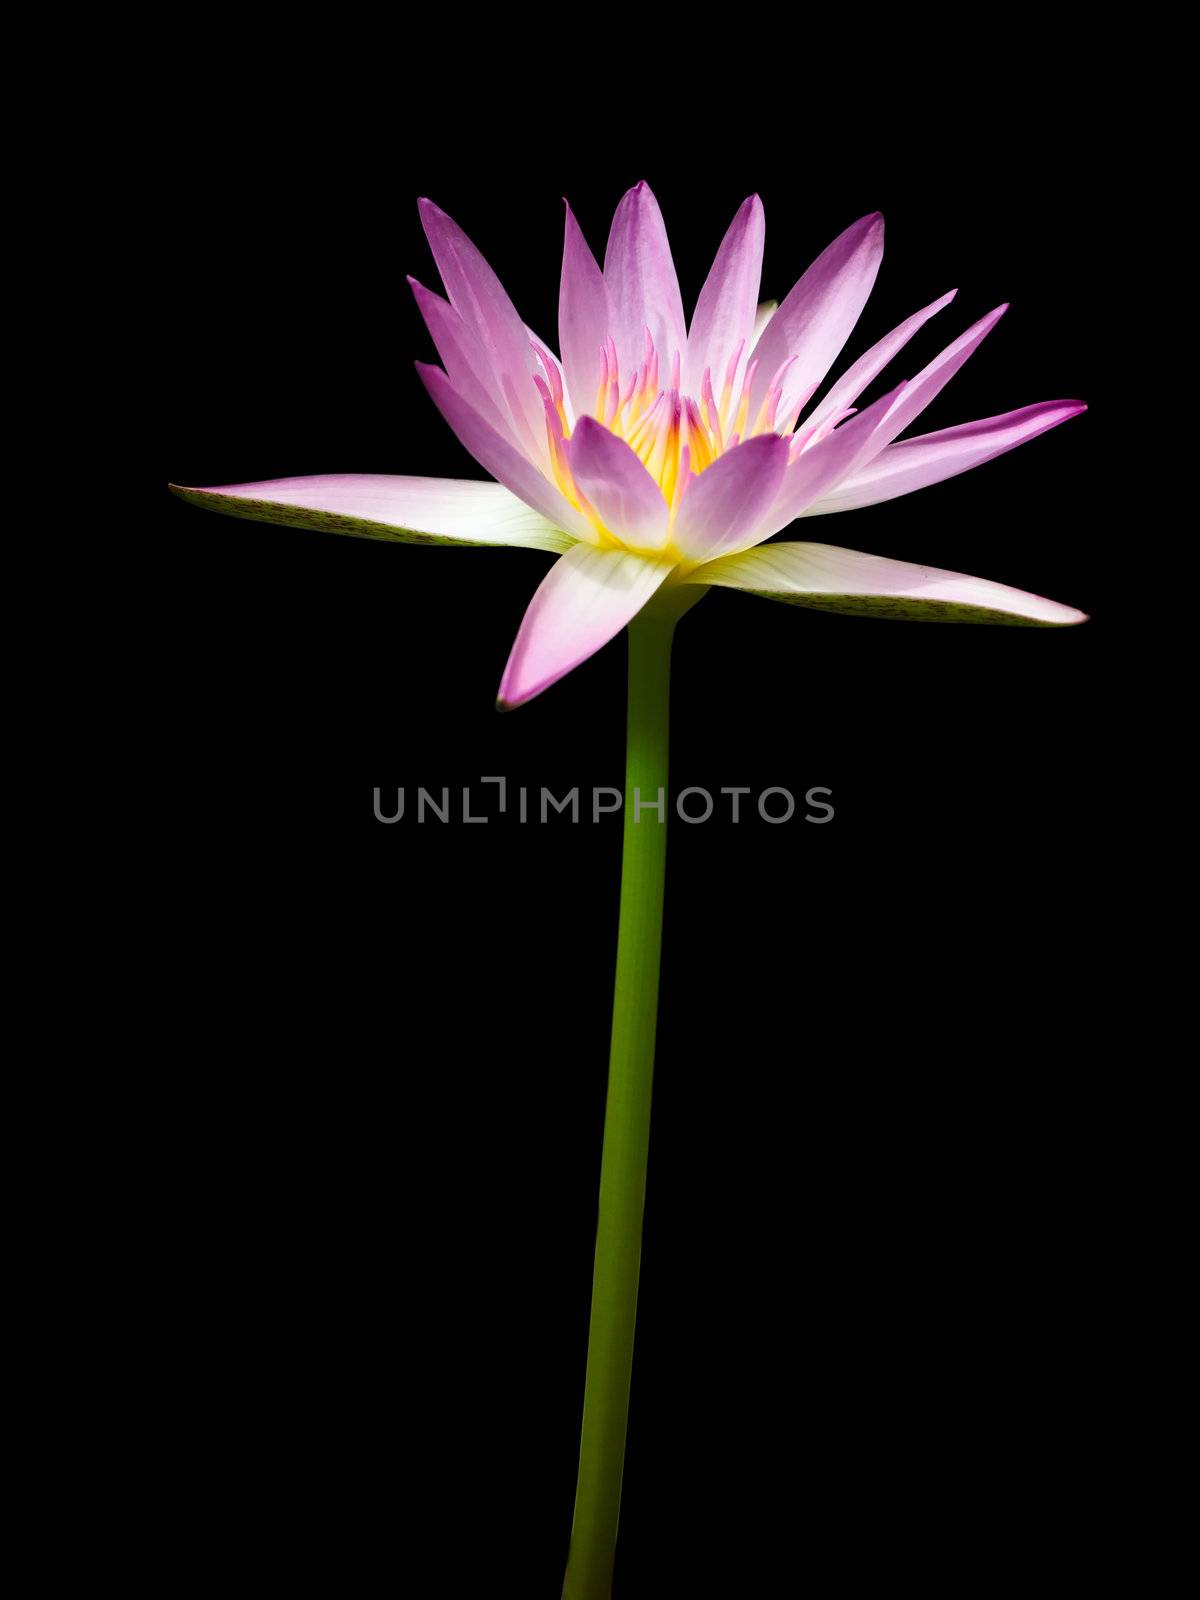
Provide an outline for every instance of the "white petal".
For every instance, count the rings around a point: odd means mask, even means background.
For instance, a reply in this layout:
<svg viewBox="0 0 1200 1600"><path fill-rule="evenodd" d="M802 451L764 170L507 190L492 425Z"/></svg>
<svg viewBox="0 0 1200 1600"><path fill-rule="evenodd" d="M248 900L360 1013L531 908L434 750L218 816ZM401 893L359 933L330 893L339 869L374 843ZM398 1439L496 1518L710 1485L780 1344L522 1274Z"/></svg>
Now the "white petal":
<svg viewBox="0 0 1200 1600"><path fill-rule="evenodd" d="M562 553L576 542L573 536L556 527L500 484L481 481L357 474L296 477L199 489L170 486L178 496L201 507L244 519L401 542L530 547Z"/></svg>
<svg viewBox="0 0 1200 1600"><path fill-rule="evenodd" d="M986 579L819 544L785 542L765 545L720 559L695 570L684 582L729 587L792 603L829 611L871 615L906 620L990 623L1035 626L1064 626L1087 620L1084 612Z"/></svg>

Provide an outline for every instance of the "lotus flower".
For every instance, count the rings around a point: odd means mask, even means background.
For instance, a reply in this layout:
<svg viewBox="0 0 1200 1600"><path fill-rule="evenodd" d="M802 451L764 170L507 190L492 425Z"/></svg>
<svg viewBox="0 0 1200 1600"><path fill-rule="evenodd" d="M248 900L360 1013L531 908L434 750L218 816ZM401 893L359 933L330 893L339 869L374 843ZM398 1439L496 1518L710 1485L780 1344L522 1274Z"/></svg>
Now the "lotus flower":
<svg viewBox="0 0 1200 1600"><path fill-rule="evenodd" d="M821 254L778 307L758 305L765 216L757 195L744 202L725 235L688 326L661 212L643 182L626 193L616 210L601 271L568 207L560 292L558 357L527 328L492 269L458 226L432 202L420 201L422 220L448 299L409 279L444 368L417 363L424 386L466 449L497 482L358 475L313 476L178 492L198 504L243 517L408 541L535 547L560 555L529 603L501 681L498 705L507 710L535 697L611 640L658 592L677 585L730 588L819 609L913 619L1057 626L1086 620L1079 610L986 580L811 542L766 542L797 518L841 512L911 493L992 459L1087 409L1075 400L1045 402L928 434L900 439L1000 320L1003 304L967 329L917 374L858 411L854 404L921 327L955 298L952 290L913 314L868 350L807 410L858 321L880 266L884 221L875 213L851 225Z"/></svg>
<svg viewBox="0 0 1200 1600"><path fill-rule="evenodd" d="M629 626L628 731L620 925L579 1473L563 1600L609 1600L616 1543L635 1328L661 944L666 826L639 825L638 796L663 792L666 783L669 661L676 620L712 587L732 588L821 609L939 620L1061 625L1085 620L1080 611L991 582L811 542L766 542L795 519L877 503L935 483L997 456L1086 408L1074 401L1049 402L922 436L899 439L993 328L1004 305L969 328L917 374L858 411L855 403L914 334L953 299L953 291L923 307L865 353L812 405L813 398L853 330L879 270L883 225L877 214L853 224L826 249L778 308L757 306L765 223L757 196L744 202L723 240L688 327L658 204L642 183L619 203L601 271L567 209L557 358L525 325L493 272L457 225L426 200L420 210L448 299L411 284L445 368L417 364L431 397L470 453L496 482L369 476L305 477L177 493L197 503L238 516L403 541L528 546L559 555L525 613L499 689L503 709L531 700Z"/></svg>

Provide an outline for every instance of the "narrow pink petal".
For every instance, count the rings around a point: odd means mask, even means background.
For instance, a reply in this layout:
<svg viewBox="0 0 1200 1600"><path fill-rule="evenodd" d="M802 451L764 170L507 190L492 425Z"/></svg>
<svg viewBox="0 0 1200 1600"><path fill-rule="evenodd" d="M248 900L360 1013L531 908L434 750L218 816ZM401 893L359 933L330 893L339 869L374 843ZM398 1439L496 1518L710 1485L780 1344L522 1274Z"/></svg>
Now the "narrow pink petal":
<svg viewBox="0 0 1200 1600"><path fill-rule="evenodd" d="M935 398L998 322L1008 308L1005 302L982 318L948 346L910 381L904 385L893 406L880 421L862 458L853 465L856 473L897 437Z"/></svg>
<svg viewBox="0 0 1200 1600"><path fill-rule="evenodd" d="M867 351L834 385L824 399L806 419L805 428L816 429L851 406L891 360L929 319L953 300L958 290L951 290L907 319Z"/></svg>
<svg viewBox="0 0 1200 1600"><path fill-rule="evenodd" d="M522 420L530 438L539 440L543 437L541 401L531 380L538 366L521 318L492 268L458 225L428 199L418 202L422 223L450 301L479 341L490 362L493 382L516 417Z"/></svg>
<svg viewBox="0 0 1200 1600"><path fill-rule="evenodd" d="M578 488L595 509L607 530L624 543L643 548L657 549L666 544L669 512L661 489L629 445L590 416L581 420L568 445L571 473Z"/></svg>
<svg viewBox="0 0 1200 1600"><path fill-rule="evenodd" d="M780 543L761 546L696 569L683 582L727 587L818 609L907 620L988 623L1034 626L1065 626L1088 620L1083 612L1048 599L981 578L819 544Z"/></svg>
<svg viewBox="0 0 1200 1600"><path fill-rule="evenodd" d="M417 363L417 370L435 403L464 446L480 465L521 499L557 526L579 538L595 541L596 535L589 521L572 507L558 489L530 461L505 439L461 396L441 369L424 363ZM530 382L531 391L536 395L536 387Z"/></svg>
<svg viewBox="0 0 1200 1600"><path fill-rule="evenodd" d="M615 340L622 372L632 371L644 356L644 330L648 328L659 356L660 368L667 373L674 356L684 351L686 338L682 301L665 227L656 199L644 181L626 193L617 207L607 245L604 263L604 276L612 304L615 325L609 329Z"/></svg>
<svg viewBox="0 0 1200 1600"><path fill-rule="evenodd" d="M408 281L428 330L452 384L483 418L522 453L528 454L525 443L515 430L511 414L493 379L490 361L476 336L453 306L409 276Z"/></svg>
<svg viewBox="0 0 1200 1600"><path fill-rule="evenodd" d="M601 373L601 352L614 320L604 277L568 205L566 211L564 246L559 303L559 340L565 385L576 419L591 414L595 406Z"/></svg>
<svg viewBox="0 0 1200 1600"><path fill-rule="evenodd" d="M1043 402L1003 414L891 444L864 467L806 510L805 516L844 511L889 500L955 476L992 459L1045 432L1088 409L1084 403L1075 401Z"/></svg>
<svg viewBox="0 0 1200 1600"><path fill-rule="evenodd" d="M512 709L535 697L606 644L638 613L673 570L667 562L647 560L623 550L581 545L574 546L553 566L534 595L520 627L500 685L498 703L501 709Z"/></svg>
<svg viewBox="0 0 1200 1600"><path fill-rule="evenodd" d="M531 329L525 328L537 360L538 367L543 370L557 398L563 393L563 373L561 363L546 343Z"/></svg>
<svg viewBox="0 0 1200 1600"><path fill-rule="evenodd" d="M531 547L561 552L576 541L497 482L377 475L345 474L297 477L200 489L171 486L176 495L203 508L245 519L400 542Z"/></svg>
<svg viewBox="0 0 1200 1600"><path fill-rule="evenodd" d="M883 218L876 212L859 220L841 234L810 267L769 320L753 352L759 363L751 394L750 416L755 416L775 373L789 357L797 357L789 370L778 412L785 417L799 398L822 381L856 325L878 273L883 249Z"/></svg>
<svg viewBox="0 0 1200 1600"><path fill-rule="evenodd" d="M762 540L781 530L852 472L870 450L875 431L903 391L904 385L899 386L850 418L817 443L790 462L775 501L759 526L757 539Z"/></svg>
<svg viewBox="0 0 1200 1600"><path fill-rule="evenodd" d="M765 220L761 201L756 194L743 203L725 235L699 297L688 334L684 389L689 395L699 395L705 369L722 374L732 354L743 340L748 350L755 323L765 235Z"/></svg>
<svg viewBox="0 0 1200 1600"><path fill-rule="evenodd" d="M691 560L707 560L730 549L752 543L763 518L776 499L787 468L789 440L769 433L754 437L724 453L700 475L689 480L677 515L673 536L676 547Z"/></svg>

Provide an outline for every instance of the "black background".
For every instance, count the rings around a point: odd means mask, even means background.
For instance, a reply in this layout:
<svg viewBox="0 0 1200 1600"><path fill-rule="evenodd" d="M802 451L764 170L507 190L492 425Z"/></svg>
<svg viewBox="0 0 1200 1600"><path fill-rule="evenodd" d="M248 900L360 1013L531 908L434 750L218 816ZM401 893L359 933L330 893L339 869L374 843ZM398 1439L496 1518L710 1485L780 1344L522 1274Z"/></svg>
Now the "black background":
<svg viewBox="0 0 1200 1600"><path fill-rule="evenodd" d="M1122 1173L1108 1149L1117 1096L1096 1051L1105 1006L1090 977L1101 914L1117 654L1098 483L1119 442L1095 320L1108 288L1095 217L1113 201L1104 108L1074 87L1089 75L1030 40L987 79L920 61L874 87L847 69L838 88L712 64L694 99L621 58L565 91L514 41L430 62L322 38L244 55L218 43L171 83L171 179L162 210L163 456L150 477L197 485L335 471L480 476L425 396L411 363L434 355L403 277L437 284L414 204L428 193L468 230L533 326L554 344L564 194L598 254L622 190L645 176L662 204L689 309L735 207L755 189L767 208L764 296L780 298L831 237L868 209L887 216L885 264L845 361L949 286L960 294L899 358L894 383L1002 299L1013 309L919 422L921 432L1048 398L1080 397L1091 411L998 461L913 497L802 527L805 536L992 577L1084 608L1093 620L1071 631L930 627L831 617L718 591L683 621L675 650L673 783L829 786L834 822L673 827L642 1298L617 1597L843 1592L893 1578L961 1596L1110 1557L1113 1413L1094 1404L1128 1268ZM529 707L499 718L492 702L514 631L549 558L530 551L398 547L218 519L152 488L153 681L143 703L146 754L173 762L179 811L162 844L162 904L180 936L177 978L162 991L172 1071L151 1166L155 1217L142 1234L163 1370L163 1448L189 1465L164 1523L188 1569L305 1576L345 1593L416 1587L431 1594L557 1596L569 1530L585 1346L619 874L620 826L378 824L372 787L460 787L493 773L535 792L622 782L624 649L618 640Z"/></svg>

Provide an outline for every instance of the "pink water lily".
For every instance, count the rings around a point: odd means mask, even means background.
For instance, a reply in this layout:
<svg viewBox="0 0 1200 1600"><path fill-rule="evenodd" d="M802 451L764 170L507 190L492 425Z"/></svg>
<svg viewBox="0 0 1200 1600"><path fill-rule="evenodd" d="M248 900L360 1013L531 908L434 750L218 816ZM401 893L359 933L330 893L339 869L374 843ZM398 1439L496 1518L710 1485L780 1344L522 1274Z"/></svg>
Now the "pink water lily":
<svg viewBox="0 0 1200 1600"><path fill-rule="evenodd" d="M500 686L499 705L506 710L532 699L610 641L660 592L677 585L731 588L820 609L915 619L1057 626L1086 620L1078 609L982 579L809 542L766 542L798 518L845 511L907 494L990 460L1087 409L1076 400L1051 401L916 437L900 438L997 324L1003 304L962 333L914 376L859 410L855 403L920 328L954 299L954 290L933 300L876 343L812 403L858 321L880 266L883 219L874 213L851 225L821 254L778 307L758 305L765 218L757 195L743 203L723 239L688 326L660 208L643 182L622 197L600 268L567 209L557 356L525 324L491 268L457 225L428 200L419 209L447 298L409 280L444 367L417 364L430 395L467 450L496 482L360 475L312 476L177 492L196 503L237 516L404 541L535 547L559 554L521 622Z"/></svg>
<svg viewBox="0 0 1200 1600"><path fill-rule="evenodd" d="M464 445L496 482L360 475L308 477L177 492L200 505L248 518L403 541L526 546L558 555L522 619L499 689L504 709L528 702L625 629L629 646L622 872L612 1030L577 1487L562 1600L611 1600L632 1373L658 1001L668 807L642 800L667 794L670 657L676 621L711 588L723 587L828 610L911 618L1054 626L1084 621L1082 612L993 582L810 542L768 542L796 518L843 511L913 492L987 461L1086 409L1076 401L1049 402L917 437L900 438L983 340L1006 308L985 315L909 380L857 410L857 403L896 354L954 295L936 298L867 351L813 403L861 314L881 263L883 220L872 214L841 233L777 307L757 304L765 227L758 197L745 201L724 238L688 326L660 212L643 183L621 199L600 269L568 208L561 284L558 357L526 327L495 275L457 225L426 200L420 210L448 298L411 284L444 366L418 365L429 394Z"/></svg>

